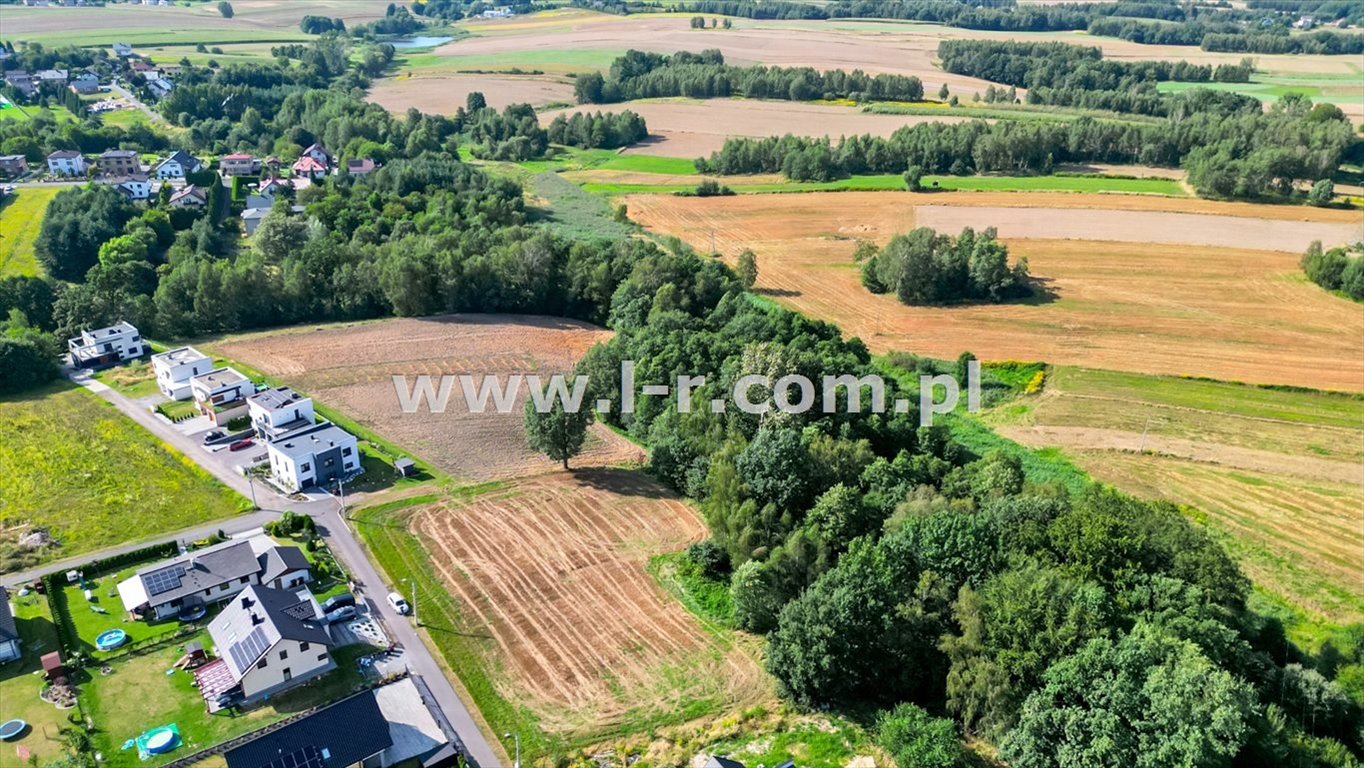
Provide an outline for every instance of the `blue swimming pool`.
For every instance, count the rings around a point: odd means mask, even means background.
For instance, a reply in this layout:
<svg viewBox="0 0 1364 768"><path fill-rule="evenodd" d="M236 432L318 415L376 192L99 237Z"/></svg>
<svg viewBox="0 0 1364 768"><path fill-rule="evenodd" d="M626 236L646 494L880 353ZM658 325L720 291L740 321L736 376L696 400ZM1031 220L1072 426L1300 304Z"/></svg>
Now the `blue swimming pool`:
<svg viewBox="0 0 1364 768"><path fill-rule="evenodd" d="M120 646L127 640L127 635L124 629L116 628L100 633L97 637L95 643L98 650L103 651L111 650Z"/></svg>

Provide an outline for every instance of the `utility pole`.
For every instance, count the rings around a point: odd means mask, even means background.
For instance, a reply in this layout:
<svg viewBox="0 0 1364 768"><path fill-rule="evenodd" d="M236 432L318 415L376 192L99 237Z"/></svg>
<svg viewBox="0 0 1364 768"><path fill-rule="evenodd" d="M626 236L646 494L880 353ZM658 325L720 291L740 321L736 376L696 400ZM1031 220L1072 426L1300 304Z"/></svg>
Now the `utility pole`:
<svg viewBox="0 0 1364 768"><path fill-rule="evenodd" d="M519 739L519 733L506 733L503 738L510 738L514 739L515 747L515 756L513 768L520 768L521 765Z"/></svg>
<svg viewBox="0 0 1364 768"><path fill-rule="evenodd" d="M253 511L260 510L254 490L254 484L252 471L248 469L245 474L249 485Z"/></svg>
<svg viewBox="0 0 1364 768"><path fill-rule="evenodd" d="M340 506L339 508L339 512L344 518L345 508L344 484L342 479L338 477L338 493Z"/></svg>
<svg viewBox="0 0 1364 768"><path fill-rule="evenodd" d="M405 580L409 584L411 596L411 602L413 619L414 623L417 627L421 626L417 611L417 591L415 579L410 578Z"/></svg>

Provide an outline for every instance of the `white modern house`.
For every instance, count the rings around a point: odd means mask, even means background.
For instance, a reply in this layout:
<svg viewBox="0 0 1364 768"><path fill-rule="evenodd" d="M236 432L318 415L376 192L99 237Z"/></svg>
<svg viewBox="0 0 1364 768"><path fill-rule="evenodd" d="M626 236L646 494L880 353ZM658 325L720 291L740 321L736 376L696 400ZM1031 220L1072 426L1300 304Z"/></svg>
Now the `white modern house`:
<svg viewBox="0 0 1364 768"><path fill-rule="evenodd" d="M68 348L73 366L80 368L105 367L129 360L138 358L149 353L150 349L140 337L138 330L128 322L121 322L116 325L91 331L83 331L80 336L68 338Z"/></svg>
<svg viewBox="0 0 1364 768"><path fill-rule="evenodd" d="M190 381L193 377L207 373L213 368L212 359L192 347L184 346L151 356L151 361L158 387L165 396L178 401L189 399L192 395Z"/></svg>
<svg viewBox="0 0 1364 768"><path fill-rule="evenodd" d="M297 588L311 580L307 558L298 547L278 545L263 533L184 553L173 559L141 568L117 586L125 612L138 619L159 620L175 616L182 612L222 602L251 585L265 585L280 588Z"/></svg>
<svg viewBox="0 0 1364 768"><path fill-rule="evenodd" d="M290 387L278 387L262 391L248 398L248 409L250 420L257 435L268 440L276 439L288 433L313 425L315 417L312 399L295 392Z"/></svg>
<svg viewBox="0 0 1364 768"><path fill-rule="evenodd" d="M138 174L111 179L110 182L116 190L130 200L137 201L144 201L149 199L151 195L151 183L146 175Z"/></svg>
<svg viewBox="0 0 1364 768"><path fill-rule="evenodd" d="M183 178L188 174L202 170L204 164L184 150L177 150L167 157L163 159L156 165L155 170L157 177L161 179Z"/></svg>
<svg viewBox="0 0 1364 768"><path fill-rule="evenodd" d="M250 704L324 674L337 667L329 651L335 642L318 603L306 589L295 592L251 585L236 596L210 624L208 630L219 659L195 671L196 681L211 710L214 703L225 700Z"/></svg>
<svg viewBox="0 0 1364 768"><path fill-rule="evenodd" d="M327 486L338 480L342 480L361 471L360 454L356 437L329 422L324 421L283 435L266 443L272 476L279 485L288 491L295 492L313 486Z"/></svg>
<svg viewBox="0 0 1364 768"><path fill-rule="evenodd" d="M222 426L235 419L247 415L247 398L257 392L256 385L235 369L227 367L212 370L195 376L190 379L191 393L200 413L211 417L216 425Z"/></svg>
<svg viewBox="0 0 1364 768"><path fill-rule="evenodd" d="M79 151L71 150L57 150L47 155L47 162L49 170L52 174L62 176L71 176L82 175L86 173L87 165L84 157Z"/></svg>

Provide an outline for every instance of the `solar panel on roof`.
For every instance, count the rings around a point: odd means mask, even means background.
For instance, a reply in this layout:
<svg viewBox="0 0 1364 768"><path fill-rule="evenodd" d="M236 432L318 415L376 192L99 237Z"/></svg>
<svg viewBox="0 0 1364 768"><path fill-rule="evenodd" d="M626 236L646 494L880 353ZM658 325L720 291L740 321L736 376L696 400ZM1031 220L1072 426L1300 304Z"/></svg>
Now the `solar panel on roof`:
<svg viewBox="0 0 1364 768"><path fill-rule="evenodd" d="M149 596L155 596L179 588L181 584L181 578L185 572L181 566L175 566L148 574L143 577Z"/></svg>
<svg viewBox="0 0 1364 768"><path fill-rule="evenodd" d="M263 628L257 626L246 638L234 644L229 648L229 652L238 670L245 671L266 651L268 644Z"/></svg>

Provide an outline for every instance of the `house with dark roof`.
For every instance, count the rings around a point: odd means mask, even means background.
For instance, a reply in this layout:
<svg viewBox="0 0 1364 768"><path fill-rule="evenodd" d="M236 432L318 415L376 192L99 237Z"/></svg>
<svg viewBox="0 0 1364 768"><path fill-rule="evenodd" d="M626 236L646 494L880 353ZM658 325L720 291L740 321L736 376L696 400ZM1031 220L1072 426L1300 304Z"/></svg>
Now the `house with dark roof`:
<svg viewBox="0 0 1364 768"><path fill-rule="evenodd" d="M367 765L393 744L389 728L372 691L364 691L322 709L304 718L225 752L226 768L343 768L363 763Z"/></svg>
<svg viewBox="0 0 1364 768"><path fill-rule="evenodd" d="M312 425L315 419L314 407L312 399L296 392L288 387L282 386L265 390L247 398L249 416L257 435L267 440L274 439L292 431Z"/></svg>
<svg viewBox="0 0 1364 768"><path fill-rule="evenodd" d="M202 188L190 183L171 195L170 204L172 208L201 208L207 206L208 192Z"/></svg>
<svg viewBox="0 0 1364 768"><path fill-rule="evenodd" d="M203 695L210 705L228 700L243 704L250 704L331 671L337 666L328 651L334 642L320 605L305 588L296 592L251 584L234 597L210 623L208 629L219 659L194 671Z"/></svg>
<svg viewBox="0 0 1364 768"><path fill-rule="evenodd" d="M0 586L0 662L16 660L21 657L21 645L16 623L8 601L8 592Z"/></svg>
<svg viewBox="0 0 1364 768"><path fill-rule="evenodd" d="M187 174L199 171L203 168L203 164L196 158L183 150L177 150L158 162L155 168L157 177L162 179L177 178L184 178Z"/></svg>
<svg viewBox="0 0 1364 768"><path fill-rule="evenodd" d="M375 160L368 158L353 158L346 161L346 171L348 175L359 177L365 176L374 171L377 167Z"/></svg>
<svg viewBox="0 0 1364 768"><path fill-rule="evenodd" d="M102 153L97 159L97 166L100 173L105 176L122 177L141 173L141 167L140 158L137 152L132 150L110 149Z"/></svg>
<svg viewBox="0 0 1364 768"><path fill-rule="evenodd" d="M144 567L118 585L118 592L126 611L139 618L162 619L229 599L250 586L264 584L279 588L297 588L311 579L306 556L296 547L278 545L266 536L259 535L250 538L233 540L187 553L171 560Z"/></svg>

